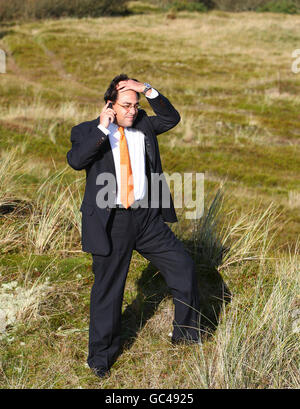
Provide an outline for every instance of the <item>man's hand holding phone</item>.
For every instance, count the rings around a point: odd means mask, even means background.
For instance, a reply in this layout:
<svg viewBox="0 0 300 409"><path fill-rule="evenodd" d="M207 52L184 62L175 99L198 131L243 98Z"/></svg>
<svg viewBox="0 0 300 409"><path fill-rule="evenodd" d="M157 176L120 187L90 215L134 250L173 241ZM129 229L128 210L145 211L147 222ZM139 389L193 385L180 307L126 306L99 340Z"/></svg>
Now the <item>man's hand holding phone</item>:
<svg viewBox="0 0 300 409"><path fill-rule="evenodd" d="M106 128L108 128L109 124L114 121L116 113L114 112L112 104L109 100L102 110L101 114L100 115L100 124L104 126Z"/></svg>

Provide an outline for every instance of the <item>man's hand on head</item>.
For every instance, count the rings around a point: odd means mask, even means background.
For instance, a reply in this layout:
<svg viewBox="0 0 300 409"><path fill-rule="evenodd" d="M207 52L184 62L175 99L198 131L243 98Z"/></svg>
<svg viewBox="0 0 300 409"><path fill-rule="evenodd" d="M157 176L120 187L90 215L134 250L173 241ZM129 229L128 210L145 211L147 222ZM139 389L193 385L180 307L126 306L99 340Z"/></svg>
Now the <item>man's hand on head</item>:
<svg viewBox="0 0 300 409"><path fill-rule="evenodd" d="M118 91L119 92L124 92L130 90L132 90L136 92L141 93L144 91L145 87L144 83L139 82L131 79L123 81L121 81L117 84L116 88Z"/></svg>

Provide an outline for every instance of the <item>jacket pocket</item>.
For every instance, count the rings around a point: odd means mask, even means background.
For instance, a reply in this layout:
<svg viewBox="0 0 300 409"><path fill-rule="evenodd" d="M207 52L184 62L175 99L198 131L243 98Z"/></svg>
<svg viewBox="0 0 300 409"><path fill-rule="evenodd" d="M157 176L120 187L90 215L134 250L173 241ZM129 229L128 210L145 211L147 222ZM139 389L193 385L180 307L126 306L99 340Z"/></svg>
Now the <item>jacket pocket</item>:
<svg viewBox="0 0 300 409"><path fill-rule="evenodd" d="M84 203L84 201L81 205L80 210L83 213L88 215L92 215L94 211L94 206L90 204Z"/></svg>

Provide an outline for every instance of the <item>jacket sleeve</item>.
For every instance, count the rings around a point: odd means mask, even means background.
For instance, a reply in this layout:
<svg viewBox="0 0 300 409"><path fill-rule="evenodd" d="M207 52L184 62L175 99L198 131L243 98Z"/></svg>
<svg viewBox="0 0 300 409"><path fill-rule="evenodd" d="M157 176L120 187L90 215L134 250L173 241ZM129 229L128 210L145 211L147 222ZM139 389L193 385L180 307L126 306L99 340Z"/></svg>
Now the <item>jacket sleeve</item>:
<svg viewBox="0 0 300 409"><path fill-rule="evenodd" d="M151 107L156 115L152 116L149 116L149 118L156 134L160 134L169 130L178 124L180 120L180 116L177 110L173 106L168 99L159 93L158 97L151 99L149 97L148 101Z"/></svg>
<svg viewBox="0 0 300 409"><path fill-rule="evenodd" d="M80 170L84 169L93 161L102 145L108 137L96 126L92 126L85 131L81 130L84 129L78 125L72 128L71 133L71 141L72 145L71 149L67 153L67 160L69 164L72 168L76 170Z"/></svg>

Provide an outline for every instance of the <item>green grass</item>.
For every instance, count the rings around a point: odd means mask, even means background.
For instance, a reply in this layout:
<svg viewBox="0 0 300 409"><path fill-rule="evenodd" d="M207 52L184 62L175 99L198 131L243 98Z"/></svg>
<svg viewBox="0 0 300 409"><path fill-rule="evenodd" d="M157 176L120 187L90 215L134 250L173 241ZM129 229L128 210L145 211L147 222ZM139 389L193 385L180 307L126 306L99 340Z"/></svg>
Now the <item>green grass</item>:
<svg viewBox="0 0 300 409"><path fill-rule="evenodd" d="M143 14L121 17L47 20L0 27L0 47L7 52L7 74L0 74L0 131L1 145L0 168L0 206L11 205L15 211L0 215L0 299L20 300L17 296L32 290L33 302L26 306L22 297L14 312L14 320L0 335L0 388L298 388L296 332L292 331L292 314L299 309L298 239L300 226L299 143L298 121L300 76L291 73L291 53L300 39L297 29L299 17L276 14L210 12L206 14L177 12L173 17L141 2L134 2ZM134 252L124 295L122 337L126 344L112 371L111 378L100 383L85 365L88 339L89 295L93 279L90 255L80 252L80 204L84 189L85 175L67 167L66 154L70 147L70 131L74 124L97 117L103 104L103 94L112 77L122 72L151 84L172 100L183 118L178 126L159 138L164 172L203 172L205 176L205 208L212 211L198 222L199 236L193 234L195 227L179 209L180 223L171 227L185 243L197 261L200 289L204 314L213 321L213 308L220 309L218 299L224 282L233 295L232 302L221 311L220 325L200 348L173 347L167 335L171 330L173 307L169 292L157 269ZM221 245L230 248L223 262L214 268L207 262L209 253L215 260ZM222 185L225 199L219 202L213 199ZM150 113L147 103L143 98L140 103ZM16 289L5 287L16 281Z"/></svg>

